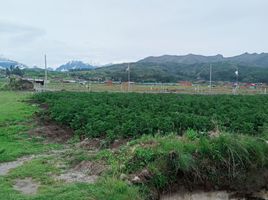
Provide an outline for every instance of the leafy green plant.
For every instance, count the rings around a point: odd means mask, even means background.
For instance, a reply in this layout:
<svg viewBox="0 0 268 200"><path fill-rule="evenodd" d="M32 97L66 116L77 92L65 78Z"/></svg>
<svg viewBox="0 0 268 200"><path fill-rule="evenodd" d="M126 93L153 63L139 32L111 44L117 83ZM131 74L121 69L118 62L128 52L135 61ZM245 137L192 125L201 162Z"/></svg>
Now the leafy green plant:
<svg viewBox="0 0 268 200"><path fill-rule="evenodd" d="M186 132L190 139L196 139L197 136L194 131L198 133L212 131L225 131L236 134L262 135L267 129L268 117L268 96L263 95L247 96L213 95L215 96L195 95L157 94L115 93L86 93L63 92L59 93L43 93L35 95L34 99L49 106L48 112L51 118L62 124L67 125L74 129L77 134L89 137L106 137L110 142L118 138L139 137L145 134L151 135L158 134L164 135L172 132L181 135Z"/></svg>

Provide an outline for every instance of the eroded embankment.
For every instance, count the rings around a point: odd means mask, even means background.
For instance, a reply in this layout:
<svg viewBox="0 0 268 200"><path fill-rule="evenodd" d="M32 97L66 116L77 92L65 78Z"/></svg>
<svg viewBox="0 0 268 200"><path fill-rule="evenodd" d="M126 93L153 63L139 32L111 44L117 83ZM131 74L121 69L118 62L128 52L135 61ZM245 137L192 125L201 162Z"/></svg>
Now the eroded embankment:
<svg viewBox="0 0 268 200"><path fill-rule="evenodd" d="M210 192L198 191L191 192L183 190L181 190L179 191L174 193L162 195L160 199L161 200L240 200L245 199L266 200L268 199L268 192L264 190L259 192L253 193L249 195L242 194L238 194L234 192L220 191L214 191Z"/></svg>
<svg viewBox="0 0 268 200"><path fill-rule="evenodd" d="M267 191L268 181L267 155L268 151L268 146L266 142L250 136L223 134L216 136L201 136L193 137L193 132L191 131L180 137L175 135L161 136L145 136L140 139L132 141L119 153L126 156L123 165L124 171L128 177L126 179L138 185L145 185L152 191L158 191L151 194L151 198L158 199L162 194L175 192L174 198L183 199L180 195L184 195L186 199L193 199L200 195L203 199L210 195L216 198L218 192L196 194L196 192L188 193L176 192L183 188L189 191L231 191L230 193L225 192L222 198L230 198L235 195L240 198L252 198L262 191ZM161 198L168 198L168 195Z"/></svg>

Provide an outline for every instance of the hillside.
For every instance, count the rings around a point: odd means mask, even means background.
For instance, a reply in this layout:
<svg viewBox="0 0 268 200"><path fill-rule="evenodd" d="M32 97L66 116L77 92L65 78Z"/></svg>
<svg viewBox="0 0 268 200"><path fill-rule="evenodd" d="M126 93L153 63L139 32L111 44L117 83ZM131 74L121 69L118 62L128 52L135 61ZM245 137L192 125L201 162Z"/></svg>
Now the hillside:
<svg viewBox="0 0 268 200"><path fill-rule="evenodd" d="M145 58L137 62L144 63L170 63L189 64L204 63L221 62L225 60L225 59L222 55L210 56L205 56L199 55L190 54L183 56L169 55L165 55L157 57L153 57L153 56Z"/></svg>
<svg viewBox="0 0 268 200"><path fill-rule="evenodd" d="M248 82L261 82L268 83L268 67L261 66L257 66L253 65L240 63L235 65L231 62L224 61L224 62L201 63L191 64L186 64L167 62L163 63L143 62L131 63L131 81L140 82L175 82L184 80L195 81L209 81L209 65L212 64L212 77L213 81L229 81L233 82L237 80L236 79L235 72L238 67L239 71L239 81ZM127 81L127 64L118 64L110 66L98 68L94 70L86 72L75 72L71 75L81 78L89 79L93 79L97 77L103 80L111 79L117 81Z"/></svg>
<svg viewBox="0 0 268 200"><path fill-rule="evenodd" d="M156 57L148 57L141 60L138 62L145 63L159 63L157 64L164 63L169 63L190 64L207 63L228 62L236 64L241 64L257 66L261 67L268 68L268 53L263 53L259 54L255 53L251 54L247 53L244 53L244 54L232 57L223 57L223 56L219 54L214 56L207 56L190 54L182 56L167 55Z"/></svg>

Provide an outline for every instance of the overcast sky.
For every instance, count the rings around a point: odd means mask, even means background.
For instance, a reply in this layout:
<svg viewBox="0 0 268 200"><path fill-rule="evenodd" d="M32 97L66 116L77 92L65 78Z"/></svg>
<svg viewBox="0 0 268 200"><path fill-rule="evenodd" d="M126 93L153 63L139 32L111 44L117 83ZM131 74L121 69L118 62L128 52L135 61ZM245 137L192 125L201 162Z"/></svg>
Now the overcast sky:
<svg viewBox="0 0 268 200"><path fill-rule="evenodd" d="M55 67L70 60L80 60L90 63L96 63L101 64L125 61L135 61L147 56L167 54L179 55L191 53L207 55L223 54L225 56L230 56L247 52L268 52L268 0L0 0L0 56L15 60L30 66L34 65L43 66L43 54L47 54L49 66Z"/></svg>

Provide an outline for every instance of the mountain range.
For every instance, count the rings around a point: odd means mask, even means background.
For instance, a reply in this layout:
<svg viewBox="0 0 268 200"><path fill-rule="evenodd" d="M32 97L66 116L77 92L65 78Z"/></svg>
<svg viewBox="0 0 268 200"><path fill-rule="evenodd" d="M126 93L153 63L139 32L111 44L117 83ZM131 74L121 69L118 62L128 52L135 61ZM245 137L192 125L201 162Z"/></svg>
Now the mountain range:
<svg viewBox="0 0 268 200"><path fill-rule="evenodd" d="M130 63L131 81L140 82L175 82L183 80L196 81L205 81L209 80L209 66L212 65L212 76L214 81L236 81L235 71L239 70L239 81L248 82L259 82L268 83L268 53L253 54L245 53L244 54L232 57L225 57L221 55L209 56L198 55L190 54L182 56L170 55L166 55L155 57L151 56L143 59L136 62ZM84 63L80 61L71 61L58 67L56 71L61 72L70 71L75 77L90 80L104 80L127 81L128 77L126 70L129 63L116 64L99 67L95 67L89 64ZM0 59L0 68L6 68L11 66L9 65L17 65L25 68L26 66L18 62L5 59ZM85 71L87 72L80 73L80 71Z"/></svg>
<svg viewBox="0 0 268 200"><path fill-rule="evenodd" d="M58 67L56 70L56 71L67 72L65 71L80 70L90 70L95 69L95 67L89 64L87 64L81 61L71 61L67 63Z"/></svg>
<svg viewBox="0 0 268 200"><path fill-rule="evenodd" d="M232 82L236 81L235 71L239 70L239 81L248 82L261 82L268 83L268 53L263 53L259 54L255 53L251 54L245 52L244 54L232 57L225 57L221 55L207 56L190 54L183 56L167 55L156 57L148 57L136 62L130 63L131 81L142 82L175 82L183 80L196 81L209 81L210 67L211 64L212 68L213 81L228 81ZM96 77L106 80L108 79L120 81L128 81L126 69L129 63L123 63L110 66L97 68L93 71L79 76L82 78L94 79Z"/></svg>
<svg viewBox="0 0 268 200"><path fill-rule="evenodd" d="M226 62L230 62L239 64L254 65L252 66L268 67L268 53L263 53L259 54L255 53L251 54L247 53L244 53L244 54L232 57L225 57L219 54L214 56L207 56L190 54L182 56L170 55L165 55L157 57L148 57L137 62L144 63L155 63L159 64L164 63L170 63L187 64L208 63Z"/></svg>
<svg viewBox="0 0 268 200"><path fill-rule="evenodd" d="M81 61L71 61L67 63L62 65L57 68L56 67L56 71L64 72L66 71L79 70L88 70L95 69L95 67L89 64L87 64ZM13 60L11 60L4 58L0 57L0 69L4 69L9 68L12 66L15 67L17 66L21 68L22 69L26 68L30 68L34 70L43 69L37 66L30 67L26 65ZM53 71L53 68L49 67L48 68L49 71Z"/></svg>
<svg viewBox="0 0 268 200"><path fill-rule="evenodd" d="M27 68L27 66L23 64L16 61L10 60L5 58L1 58L0 56L0 69L4 69L9 68L12 66L17 67L17 66L21 68L21 69L26 68Z"/></svg>

